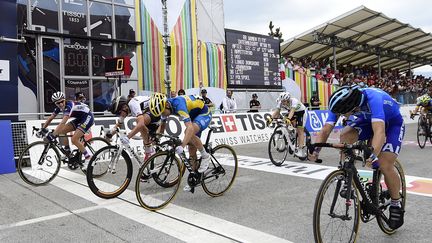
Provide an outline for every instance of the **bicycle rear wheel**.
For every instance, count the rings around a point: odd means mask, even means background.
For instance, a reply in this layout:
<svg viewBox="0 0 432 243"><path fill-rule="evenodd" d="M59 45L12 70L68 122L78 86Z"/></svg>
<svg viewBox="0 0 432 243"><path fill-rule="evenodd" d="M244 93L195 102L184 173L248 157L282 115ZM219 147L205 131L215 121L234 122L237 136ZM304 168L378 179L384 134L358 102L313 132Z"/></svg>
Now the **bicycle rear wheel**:
<svg viewBox="0 0 432 243"><path fill-rule="evenodd" d="M180 169L180 161L172 152L166 151L160 151L146 160L146 161L141 167L136 179L135 190L137 199L142 207L148 210L155 211L161 209L166 206L169 202L173 200L179 188L182 175Z"/></svg>
<svg viewBox="0 0 432 243"><path fill-rule="evenodd" d="M97 151L92 157L88 166L86 175L88 184L92 192L99 197L107 199L113 198L118 196L126 190L131 180L133 171L132 163L128 153L124 150L120 151L117 146L107 146ZM101 172L107 172L105 173L101 174Z"/></svg>
<svg viewBox="0 0 432 243"><path fill-rule="evenodd" d="M378 201L379 207L384 213L385 217L388 219L390 216L390 212L388 211L390 204L391 197L386 184L384 180L384 175L379 171L378 173L379 183L376 187ZM399 192L400 196L402 200L401 203L404 210L406 206L406 183L403 169L399 161L396 159L394 166L400 179L400 186L401 188ZM376 217L378 225L383 232L390 235L396 232L396 230L390 228L385 220L381 215L377 215Z"/></svg>
<svg viewBox="0 0 432 243"><path fill-rule="evenodd" d="M34 186L38 186L47 184L55 178L59 171L61 163L60 162L60 154L58 150L50 144L46 142L42 141L39 141L29 144L26 149L22 152L19 158L17 166L18 173L23 180L27 183Z"/></svg>
<svg viewBox="0 0 432 243"><path fill-rule="evenodd" d="M285 160L288 152L288 143L287 138L284 134L283 129L286 129L285 128L281 126L277 126L279 127L276 127L273 133L270 138L268 145L268 151L269 157L272 163L277 166L281 166Z"/></svg>
<svg viewBox="0 0 432 243"><path fill-rule="evenodd" d="M420 116L418 120L417 133L417 139L419 147L422 149L424 148L428 137L427 136L427 132L425 128L425 125L422 124L423 118L421 117Z"/></svg>
<svg viewBox="0 0 432 243"><path fill-rule="evenodd" d="M359 228L360 216L360 202L357 188L355 186L354 182L352 182L353 194L350 207L346 205L346 199L339 194L346 183L346 179L345 172L341 170L336 170L329 174L322 183L317 195L314 208L313 219L313 226L315 242L355 242Z"/></svg>
<svg viewBox="0 0 432 243"><path fill-rule="evenodd" d="M90 139L85 144L90 151L91 155L97 154L95 153L102 148L110 145L109 141L103 138L99 137L94 137ZM99 177L103 175L108 171L101 168L100 167L99 169L97 165L94 165L93 172L93 176L95 177ZM84 174L86 174L86 171L82 170L82 167L81 169Z"/></svg>
<svg viewBox="0 0 432 243"><path fill-rule="evenodd" d="M208 169L204 172L202 181L201 182L204 191L210 196L215 197L223 195L226 191L230 189L235 179L238 169L238 163L237 156L233 148L228 145L222 144L217 146L212 150L211 157L211 162Z"/></svg>

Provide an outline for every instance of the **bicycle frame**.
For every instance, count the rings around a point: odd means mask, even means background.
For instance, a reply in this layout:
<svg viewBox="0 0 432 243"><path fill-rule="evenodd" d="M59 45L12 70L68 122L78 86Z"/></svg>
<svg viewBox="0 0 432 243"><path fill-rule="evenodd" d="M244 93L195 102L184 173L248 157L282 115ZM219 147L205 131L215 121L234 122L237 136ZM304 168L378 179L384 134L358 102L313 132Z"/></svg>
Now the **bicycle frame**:
<svg viewBox="0 0 432 243"><path fill-rule="evenodd" d="M136 163L139 167L145 162L141 162L140 158L136 152L131 148L130 144L117 143L118 151L118 153L114 156L111 159L108 166L108 172L115 173L116 166L118 162L120 156L123 150L125 150L134 163ZM119 130L118 128L117 133L119 138L125 137L127 136L125 131L123 130Z"/></svg>
<svg viewBox="0 0 432 243"><path fill-rule="evenodd" d="M341 163L340 170L344 171L346 175L347 190L346 199L346 213L342 219L348 219L348 211L351 204L351 197L354 192L352 189L352 183L353 181L361 196L360 207L363 212L363 215L378 215L383 218L387 224L389 219L388 219L384 213L377 207L378 203L376 183L378 179L378 170L376 169L373 170L373 174L370 191L366 187L367 182L361 180L357 169L355 166L355 155L350 151L344 151L345 155L345 161ZM340 191L340 181L338 184L332 204L330 214L332 214L338 196Z"/></svg>

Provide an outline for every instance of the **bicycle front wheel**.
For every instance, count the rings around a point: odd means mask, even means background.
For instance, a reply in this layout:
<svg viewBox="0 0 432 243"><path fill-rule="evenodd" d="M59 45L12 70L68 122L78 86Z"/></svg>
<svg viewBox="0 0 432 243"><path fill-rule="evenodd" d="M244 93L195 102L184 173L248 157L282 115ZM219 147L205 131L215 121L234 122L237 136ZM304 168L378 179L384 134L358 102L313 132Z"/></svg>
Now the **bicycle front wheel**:
<svg viewBox="0 0 432 243"><path fill-rule="evenodd" d="M27 183L34 186L38 186L47 184L55 178L59 171L61 163L60 162L60 154L58 150L50 144L46 142L42 141L39 141L29 144L26 149L22 152L19 158L17 166L18 173L23 180Z"/></svg>
<svg viewBox="0 0 432 243"><path fill-rule="evenodd" d="M286 136L285 136L283 131L284 127L280 126L276 127L273 133L270 138L268 145L268 151L269 157L272 163L277 166L281 166L285 160L288 152L288 142Z"/></svg>
<svg viewBox="0 0 432 243"><path fill-rule="evenodd" d="M180 161L174 154L168 151L160 151L149 158L141 167L136 179L135 190L137 199L142 207L148 210L155 211L161 209L166 206L169 202L173 200L179 188L182 175L180 169Z"/></svg>
<svg viewBox="0 0 432 243"><path fill-rule="evenodd" d="M424 148L427 140L427 132L425 128L426 127L423 123L422 125L423 118L421 117L420 116L418 120L417 133L417 139L419 147L422 149Z"/></svg>
<svg viewBox="0 0 432 243"><path fill-rule="evenodd" d="M107 199L113 198L118 196L126 190L131 180L133 171L132 163L130 158L126 151L122 150L120 151L117 146L107 146L97 151L92 157L88 166L86 175L88 184L92 192L99 197ZM101 172L107 172L102 174Z"/></svg>
<svg viewBox="0 0 432 243"><path fill-rule="evenodd" d="M380 210L384 213L385 217L384 219L381 215L377 215L376 219L379 226L382 231L387 234L390 235L397 231L388 226L387 221L390 217L390 212L388 211L390 204L391 199L389 191L385 181L384 175L379 171L378 179L378 185L376 185L377 190L378 206ZM396 160L394 165L394 169L397 173L400 180L400 188L399 195L401 199L401 203L404 210L406 206L406 183L404 173L402 166L398 160Z"/></svg>
<svg viewBox="0 0 432 243"><path fill-rule="evenodd" d="M346 205L346 199L341 195L347 195L339 193L345 188L347 179L343 170L336 170L328 175L321 185L316 198L313 217L313 226L315 242L355 242L359 227L360 217L360 202L357 188L355 186L354 182L352 182L352 189L351 205Z"/></svg>
<svg viewBox="0 0 432 243"><path fill-rule="evenodd" d="M204 172L202 182L202 186L204 191L210 196L215 197L223 195L226 191L230 189L235 179L238 169L238 163L237 156L233 148L228 145L222 144L217 146L212 150L211 157L211 162L208 169Z"/></svg>

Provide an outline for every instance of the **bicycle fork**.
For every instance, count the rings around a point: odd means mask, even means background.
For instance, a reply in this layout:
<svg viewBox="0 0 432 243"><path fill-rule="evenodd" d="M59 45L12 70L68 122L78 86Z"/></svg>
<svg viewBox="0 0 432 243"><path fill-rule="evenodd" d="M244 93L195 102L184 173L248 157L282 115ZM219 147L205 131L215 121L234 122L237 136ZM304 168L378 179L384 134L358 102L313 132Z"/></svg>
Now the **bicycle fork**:
<svg viewBox="0 0 432 243"><path fill-rule="evenodd" d="M119 145L117 148L117 153L113 154L115 153L112 154L111 159L108 165L108 172L114 174L116 173L116 166L118 162L120 156L124 148L124 145Z"/></svg>

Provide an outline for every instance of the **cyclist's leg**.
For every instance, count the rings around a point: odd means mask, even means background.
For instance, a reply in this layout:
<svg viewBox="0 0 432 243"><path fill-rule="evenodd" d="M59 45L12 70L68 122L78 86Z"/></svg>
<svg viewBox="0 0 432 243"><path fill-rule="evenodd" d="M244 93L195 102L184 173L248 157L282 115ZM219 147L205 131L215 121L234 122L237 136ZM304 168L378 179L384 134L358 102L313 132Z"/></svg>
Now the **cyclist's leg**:
<svg viewBox="0 0 432 243"><path fill-rule="evenodd" d="M386 130L386 141L383 147L381 152L378 157L380 166L380 171L383 173L385 182L389 190L391 201L389 210L390 212L389 225L391 229L396 229L403 225L404 219L404 205L401 205L402 200L399 193L401 186L400 179L397 172L394 167L394 164L399 152L401 147L401 143L403 139L405 130L402 118L401 117L399 123L394 123L390 125Z"/></svg>
<svg viewBox="0 0 432 243"><path fill-rule="evenodd" d="M296 123L298 138L298 144L299 148L303 148L305 144L304 143L305 137L304 139L304 134L303 117L305 112L303 111L299 112L296 112L295 115L296 119Z"/></svg>
<svg viewBox="0 0 432 243"><path fill-rule="evenodd" d="M202 173L203 172L207 169L210 161L210 156L206 151L200 139L201 133L204 130L208 127L211 121L212 116L211 113L207 112L206 113L198 115L198 116L194 118L192 123L194 128L196 132L191 141L199 152L200 152L201 156L201 163L199 169L198 167L198 172Z"/></svg>
<svg viewBox="0 0 432 243"><path fill-rule="evenodd" d="M91 158L88 152L85 148L83 144L81 143L80 138L84 136L94 123L94 118L92 114L88 114L87 116L81 119L80 120L76 119L68 123L69 124L75 128L74 130L75 130L74 134L71 139L73 144L79 149L79 151L83 153L86 159L87 159Z"/></svg>

